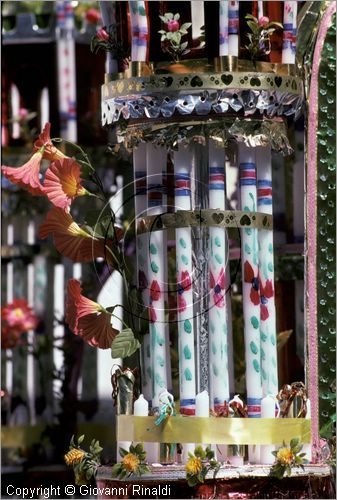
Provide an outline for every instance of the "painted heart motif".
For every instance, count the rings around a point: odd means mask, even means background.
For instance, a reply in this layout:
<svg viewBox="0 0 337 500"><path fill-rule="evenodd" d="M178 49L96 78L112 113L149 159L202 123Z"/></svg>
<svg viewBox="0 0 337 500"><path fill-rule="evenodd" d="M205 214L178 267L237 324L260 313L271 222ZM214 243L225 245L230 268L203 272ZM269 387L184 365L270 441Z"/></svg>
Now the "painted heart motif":
<svg viewBox="0 0 337 500"><path fill-rule="evenodd" d="M240 225L244 226L248 226L251 225L251 221L248 215L247 216L246 214L242 216L240 220Z"/></svg>
<svg viewBox="0 0 337 500"><path fill-rule="evenodd" d="M259 78L254 77L250 79L250 84L253 86L260 86L261 84L261 82Z"/></svg>
<svg viewBox="0 0 337 500"><path fill-rule="evenodd" d="M212 216L213 221L217 224L220 224L224 219L224 214L220 213L214 213Z"/></svg>
<svg viewBox="0 0 337 500"><path fill-rule="evenodd" d="M282 83L282 77L276 76L275 79L275 83L277 87L280 87Z"/></svg>
<svg viewBox="0 0 337 500"><path fill-rule="evenodd" d="M203 85L203 83L200 77L199 76L195 76L191 79L191 83L190 81L192 87L202 87Z"/></svg>
<svg viewBox="0 0 337 500"><path fill-rule="evenodd" d="M225 85L229 85L233 80L233 76L230 74L225 74L221 75L221 80Z"/></svg>

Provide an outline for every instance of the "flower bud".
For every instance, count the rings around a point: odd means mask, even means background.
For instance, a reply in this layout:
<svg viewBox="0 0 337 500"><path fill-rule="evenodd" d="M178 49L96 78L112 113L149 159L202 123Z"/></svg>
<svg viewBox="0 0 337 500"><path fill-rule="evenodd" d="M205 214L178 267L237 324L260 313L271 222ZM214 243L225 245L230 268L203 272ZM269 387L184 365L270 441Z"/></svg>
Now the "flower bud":
<svg viewBox="0 0 337 500"><path fill-rule="evenodd" d="M106 42L107 41L108 41L110 36L104 28L101 28L96 31L96 36L98 40Z"/></svg>
<svg viewBox="0 0 337 500"><path fill-rule="evenodd" d="M261 16L258 21L259 26L266 27L269 23L270 22L269 17L265 16Z"/></svg>
<svg viewBox="0 0 337 500"><path fill-rule="evenodd" d="M180 26L178 21L174 20L170 20L169 22L168 20L167 27L169 32L175 32L179 30Z"/></svg>
<svg viewBox="0 0 337 500"><path fill-rule="evenodd" d="M89 8L86 13L85 18L87 22L92 24L96 24L100 21L101 17L100 13L97 9L93 8Z"/></svg>

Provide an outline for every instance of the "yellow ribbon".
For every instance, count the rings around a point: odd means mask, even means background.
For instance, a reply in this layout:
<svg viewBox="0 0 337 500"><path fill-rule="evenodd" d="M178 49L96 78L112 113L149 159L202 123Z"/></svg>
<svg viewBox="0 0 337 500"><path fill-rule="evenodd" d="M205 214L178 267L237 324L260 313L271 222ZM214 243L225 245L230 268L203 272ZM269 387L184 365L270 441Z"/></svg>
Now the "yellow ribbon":
<svg viewBox="0 0 337 500"><path fill-rule="evenodd" d="M248 444L262 445L289 443L292 438L298 438L301 443L310 443L311 438L310 419L293 418L285 419L268 419L260 418L252 419L246 418L186 417L178 416L167 419L164 424L159 426L155 425L155 417L137 417L126 415L119 415L117 419L117 441L124 441L180 443L237 444L237 445Z"/></svg>

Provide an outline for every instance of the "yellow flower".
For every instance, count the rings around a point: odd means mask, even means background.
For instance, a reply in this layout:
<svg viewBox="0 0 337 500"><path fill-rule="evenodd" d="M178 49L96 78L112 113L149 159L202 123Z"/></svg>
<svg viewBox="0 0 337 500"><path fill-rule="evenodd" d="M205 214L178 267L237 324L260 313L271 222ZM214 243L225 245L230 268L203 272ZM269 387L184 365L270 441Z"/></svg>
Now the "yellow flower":
<svg viewBox="0 0 337 500"><path fill-rule="evenodd" d="M185 469L187 473L192 475L196 475L200 473L202 469L202 463L200 459L201 458L194 457L193 458L189 458L189 459L186 464Z"/></svg>
<svg viewBox="0 0 337 500"><path fill-rule="evenodd" d="M290 448L284 447L283 447L278 450L276 458L277 458L277 461L283 465L290 465L293 460L294 456Z"/></svg>
<svg viewBox="0 0 337 500"><path fill-rule="evenodd" d="M130 453L129 453L125 455L122 461L122 463L125 468L128 472L135 472L138 467L140 463L140 461L136 454Z"/></svg>
<svg viewBox="0 0 337 500"><path fill-rule="evenodd" d="M73 448L64 456L64 459L67 466L71 466L77 464L82 461L82 460L85 455L85 451L79 449Z"/></svg>

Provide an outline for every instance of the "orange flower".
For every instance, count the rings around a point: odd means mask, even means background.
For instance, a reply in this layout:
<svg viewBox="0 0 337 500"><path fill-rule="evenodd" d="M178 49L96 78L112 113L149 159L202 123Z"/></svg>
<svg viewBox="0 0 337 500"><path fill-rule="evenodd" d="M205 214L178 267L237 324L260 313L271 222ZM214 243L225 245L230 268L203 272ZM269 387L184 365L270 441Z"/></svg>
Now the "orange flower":
<svg viewBox="0 0 337 500"><path fill-rule="evenodd" d="M135 472L138 468L140 464L140 460L139 460L138 456L133 453L127 453L123 458L122 463L125 468L128 472Z"/></svg>
<svg viewBox="0 0 337 500"><path fill-rule="evenodd" d="M294 458L294 456L290 448L284 447L283 447L279 449L276 456L278 462L282 464L283 465L290 465L292 462Z"/></svg>
<svg viewBox="0 0 337 500"><path fill-rule="evenodd" d="M69 213L57 207L54 207L48 212L46 220L41 225L39 229L39 237L44 239L50 234L52 234L55 246L58 252L76 262L89 262L98 257L106 257L108 261L112 261L109 252L105 248L105 243L103 238L94 237L85 230L80 228Z"/></svg>
<svg viewBox="0 0 337 500"><path fill-rule="evenodd" d="M46 173L44 184L44 191L46 195L53 204L54 206L59 207L65 210L69 209L73 199L77 196L81 196L89 193L81 186L80 171L80 167L75 160L68 158L64 158L61 160L57 160L51 164Z"/></svg>
<svg viewBox="0 0 337 500"><path fill-rule="evenodd" d="M39 150L43 147L43 159L54 161L55 160L61 160L67 157L63 153L54 146L51 140L50 135L50 127L51 127L50 123L46 123L41 133L40 132L39 138L35 141L34 146L34 152Z"/></svg>
<svg viewBox="0 0 337 500"><path fill-rule="evenodd" d="M3 173L7 178L9 180L20 187L28 190L31 194L36 195L44 195L44 191L43 187L40 182L39 178L40 166L42 158L42 151L40 150L33 154L33 155L28 162L26 162L23 166L19 167L2 166L1 168Z"/></svg>
<svg viewBox="0 0 337 500"><path fill-rule="evenodd" d="M113 340L119 332L111 326L111 315L101 306L97 303L85 297L81 293L82 290L79 282L74 279L68 280L66 311L66 321L73 333L80 336L90 345L104 349L110 348Z"/></svg>

